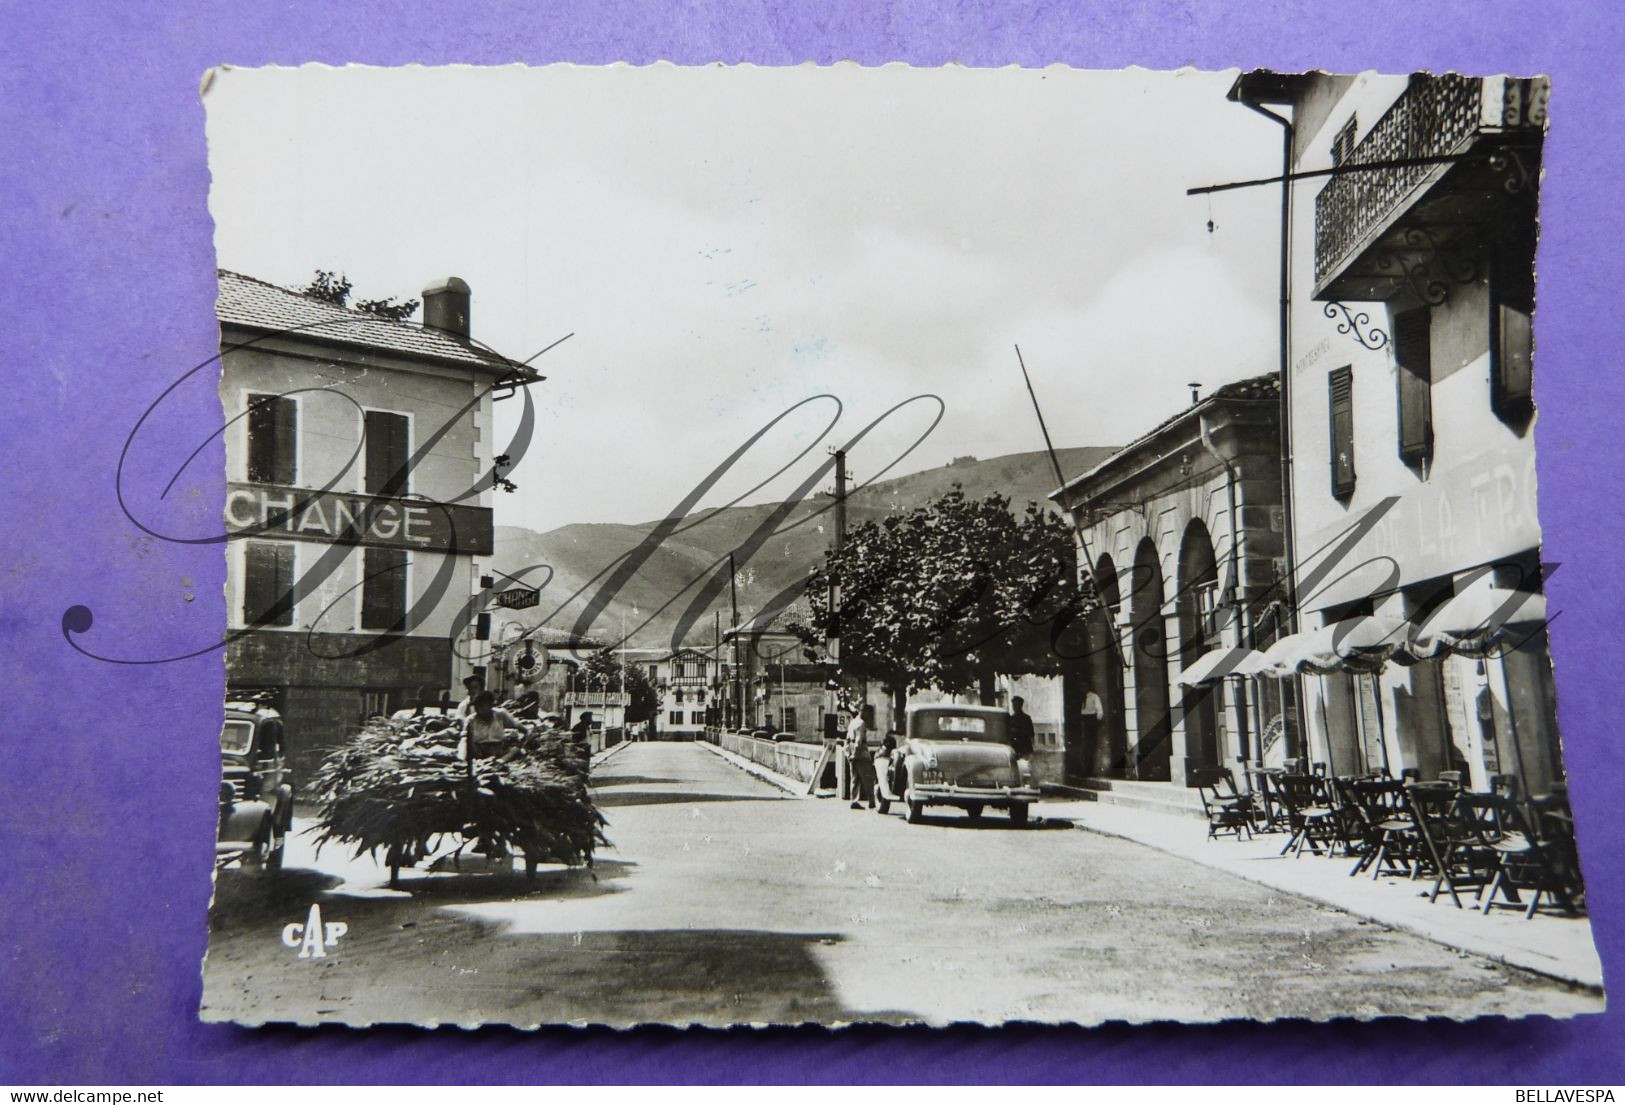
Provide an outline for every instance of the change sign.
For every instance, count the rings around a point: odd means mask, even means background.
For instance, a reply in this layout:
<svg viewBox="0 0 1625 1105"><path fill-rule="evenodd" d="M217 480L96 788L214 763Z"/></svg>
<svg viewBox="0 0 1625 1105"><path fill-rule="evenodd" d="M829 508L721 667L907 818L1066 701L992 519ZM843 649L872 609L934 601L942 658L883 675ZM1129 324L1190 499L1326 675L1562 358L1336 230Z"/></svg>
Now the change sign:
<svg viewBox="0 0 1625 1105"><path fill-rule="evenodd" d="M539 590L520 588L513 588L498 593L493 597L495 605L510 609L523 609L536 606L539 602Z"/></svg>

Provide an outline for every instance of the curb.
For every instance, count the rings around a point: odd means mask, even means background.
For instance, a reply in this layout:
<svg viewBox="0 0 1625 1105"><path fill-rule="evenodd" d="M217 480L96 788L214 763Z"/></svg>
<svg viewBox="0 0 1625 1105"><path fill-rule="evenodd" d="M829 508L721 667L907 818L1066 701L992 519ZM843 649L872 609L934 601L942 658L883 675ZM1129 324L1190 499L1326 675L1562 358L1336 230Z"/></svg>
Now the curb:
<svg viewBox="0 0 1625 1105"><path fill-rule="evenodd" d="M1399 919L1352 907L1347 903L1307 889L1282 885L1278 882L1204 863L1200 860L1125 833L1098 826L1083 824L1073 818L1055 817L1056 821L1070 821L1075 830L1129 841L1157 851L1261 886L1380 924L1390 929L1402 931L1456 951L1472 955L1535 974L1600 995L1605 993L1604 982L1580 977L1549 965L1533 965L1522 953L1510 953L1462 939L1445 936L1407 919Z"/></svg>

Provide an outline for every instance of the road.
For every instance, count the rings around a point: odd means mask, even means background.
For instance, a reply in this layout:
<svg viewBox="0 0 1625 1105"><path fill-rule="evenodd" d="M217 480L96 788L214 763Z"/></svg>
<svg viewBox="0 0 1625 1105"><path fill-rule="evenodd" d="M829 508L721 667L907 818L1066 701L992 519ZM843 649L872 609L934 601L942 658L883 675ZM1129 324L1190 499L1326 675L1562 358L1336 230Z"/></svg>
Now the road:
<svg viewBox="0 0 1625 1105"><path fill-rule="evenodd" d="M302 837L290 841L288 870L273 880L224 871L218 884L202 1011L208 1020L325 1022L686 1024L1121 1020L1565 1014L1600 1010L1600 998L1125 841L1042 820L1021 831L993 812L976 825L950 809L918 826L832 801L792 797L696 744L633 744L609 758L593 780L614 848L602 851L593 871L546 869L531 883L518 874L410 872L393 892L376 864L328 849L317 860ZM301 959L280 941L283 925L304 920L312 902L349 930L322 959Z"/></svg>

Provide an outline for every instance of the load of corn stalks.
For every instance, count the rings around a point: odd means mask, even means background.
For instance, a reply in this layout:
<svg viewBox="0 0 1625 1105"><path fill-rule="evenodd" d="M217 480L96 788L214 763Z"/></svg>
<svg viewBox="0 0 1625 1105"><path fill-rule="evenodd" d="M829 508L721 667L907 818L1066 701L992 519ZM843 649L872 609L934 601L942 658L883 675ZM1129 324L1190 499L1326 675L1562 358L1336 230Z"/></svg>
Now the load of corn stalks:
<svg viewBox="0 0 1625 1105"><path fill-rule="evenodd" d="M587 793L588 752L564 734L529 726L510 731L499 756L476 755L471 765L461 749L462 725L453 720L392 721L376 718L362 731L327 756L312 782L321 805L316 848L333 841L356 845L355 855L384 853L394 882L401 867L410 867L444 847L448 838L461 838L462 846L474 844L488 856L522 854L530 872L538 862L591 866L595 846L607 843L600 829L606 823Z"/></svg>

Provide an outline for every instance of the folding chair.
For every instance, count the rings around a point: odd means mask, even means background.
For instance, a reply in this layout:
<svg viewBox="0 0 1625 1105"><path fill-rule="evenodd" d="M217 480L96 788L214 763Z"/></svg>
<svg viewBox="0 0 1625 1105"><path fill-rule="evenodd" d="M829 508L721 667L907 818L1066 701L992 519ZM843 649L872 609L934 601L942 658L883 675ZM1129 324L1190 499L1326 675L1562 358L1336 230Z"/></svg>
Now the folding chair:
<svg viewBox="0 0 1625 1105"><path fill-rule="evenodd" d="M1198 789L1208 823L1208 839L1212 840L1221 835L1232 834L1240 840L1244 832L1251 839L1254 804L1251 796L1241 794L1236 787L1234 777L1228 768L1213 767L1199 770L1196 774Z"/></svg>
<svg viewBox="0 0 1625 1105"><path fill-rule="evenodd" d="M1487 915L1496 904L1497 895L1504 892L1507 905L1525 909L1525 919L1534 918L1543 894L1571 914L1578 912L1569 891L1568 879L1551 843L1538 840L1527 824L1516 801L1504 794L1463 794L1458 801L1464 822L1472 833L1475 846L1494 856L1496 863L1492 878L1480 895L1480 905ZM1526 906L1519 895L1526 892L1530 895Z"/></svg>
<svg viewBox="0 0 1625 1105"><path fill-rule="evenodd" d="M1323 843L1329 852L1335 842L1334 808L1326 802L1318 780L1310 776L1283 774L1274 778L1275 791L1287 811L1291 836L1281 853L1299 855L1306 845L1317 856Z"/></svg>
<svg viewBox="0 0 1625 1105"><path fill-rule="evenodd" d="M1459 890L1475 887L1482 888L1489 880L1489 874L1496 866L1495 858L1480 846L1473 828L1469 825L1458 807L1458 794L1447 784L1411 784L1406 790L1413 818L1436 881L1428 901L1436 902L1442 889L1448 888L1456 908L1462 908Z"/></svg>

